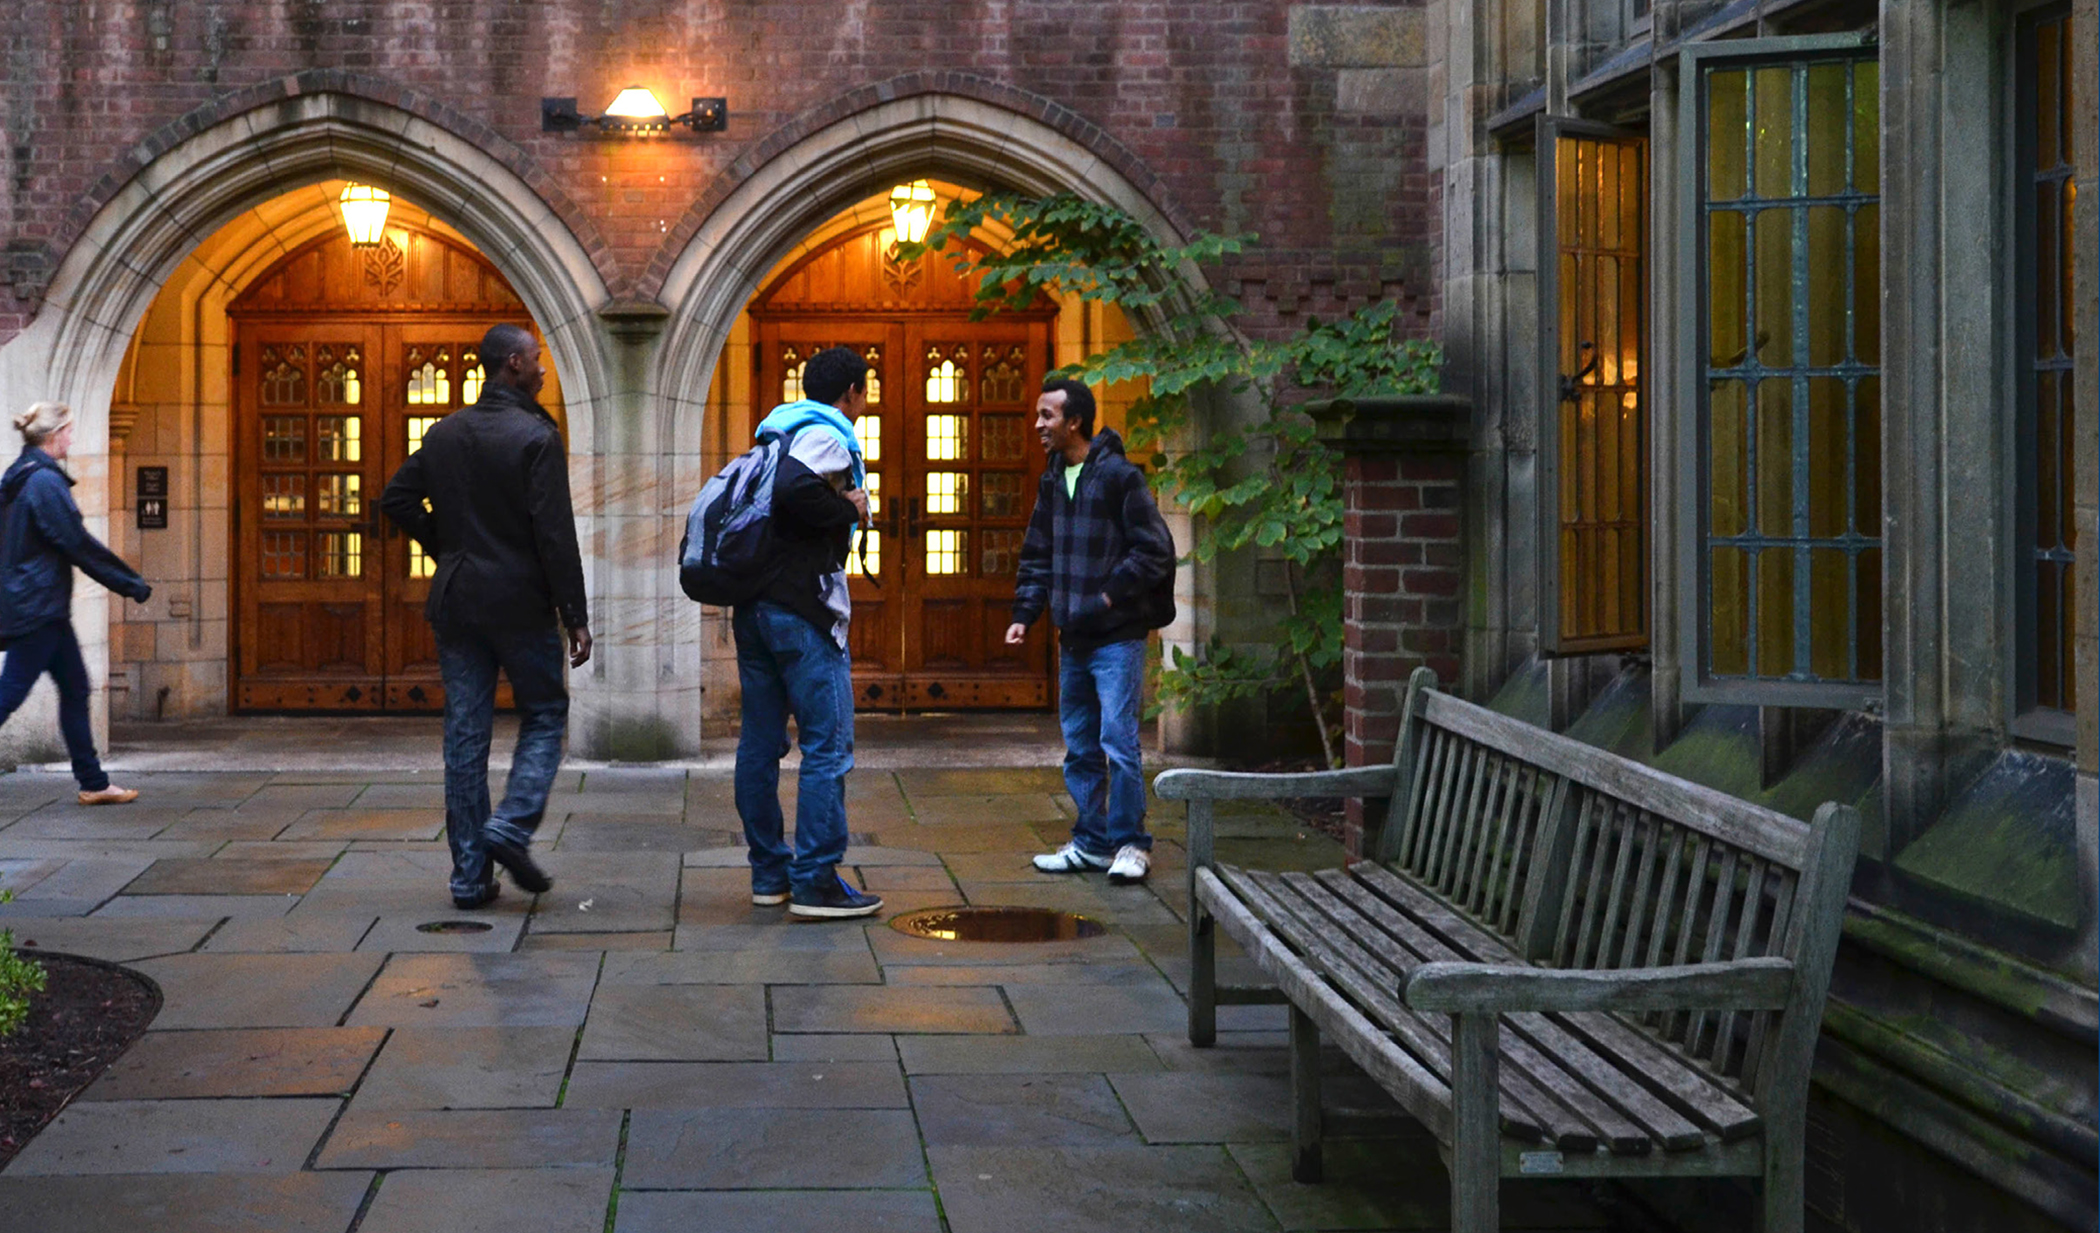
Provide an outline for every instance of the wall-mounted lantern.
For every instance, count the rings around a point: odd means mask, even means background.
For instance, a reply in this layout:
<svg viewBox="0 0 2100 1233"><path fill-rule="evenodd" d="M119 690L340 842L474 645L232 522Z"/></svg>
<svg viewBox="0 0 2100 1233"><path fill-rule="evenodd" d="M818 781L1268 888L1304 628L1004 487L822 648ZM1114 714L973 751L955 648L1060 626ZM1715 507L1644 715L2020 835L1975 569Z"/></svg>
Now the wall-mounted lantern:
<svg viewBox="0 0 2100 1233"><path fill-rule="evenodd" d="M375 248L383 243L385 226L390 210L390 193L370 185L350 183L341 192L339 202L349 239L353 247L361 249Z"/></svg>
<svg viewBox="0 0 2100 1233"><path fill-rule="evenodd" d="M915 244L923 243L931 227L936 196L928 181L921 179L907 184L897 185L890 194L889 206L898 243Z"/></svg>
<svg viewBox="0 0 2100 1233"><path fill-rule="evenodd" d="M632 136L664 134L679 126L696 133L725 131L728 116L725 98L693 98L688 112L672 117L650 90L637 84L625 87L599 117L584 117L578 112L575 97L547 97L542 99L542 132L574 132L590 127L605 135Z"/></svg>

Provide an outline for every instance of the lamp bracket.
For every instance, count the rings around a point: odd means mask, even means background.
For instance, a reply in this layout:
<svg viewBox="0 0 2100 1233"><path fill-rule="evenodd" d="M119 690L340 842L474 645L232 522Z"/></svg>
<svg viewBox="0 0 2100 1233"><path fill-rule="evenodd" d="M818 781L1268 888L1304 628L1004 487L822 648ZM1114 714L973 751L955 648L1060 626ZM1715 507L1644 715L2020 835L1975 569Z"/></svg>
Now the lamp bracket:
<svg viewBox="0 0 2100 1233"><path fill-rule="evenodd" d="M542 132L573 133L589 130L596 136L625 136L646 133L663 133L682 126L694 133L724 132L727 128L728 110L726 97L693 97L689 112L640 127L630 120L608 116L586 117L579 113L575 96L565 97L543 97L541 101Z"/></svg>

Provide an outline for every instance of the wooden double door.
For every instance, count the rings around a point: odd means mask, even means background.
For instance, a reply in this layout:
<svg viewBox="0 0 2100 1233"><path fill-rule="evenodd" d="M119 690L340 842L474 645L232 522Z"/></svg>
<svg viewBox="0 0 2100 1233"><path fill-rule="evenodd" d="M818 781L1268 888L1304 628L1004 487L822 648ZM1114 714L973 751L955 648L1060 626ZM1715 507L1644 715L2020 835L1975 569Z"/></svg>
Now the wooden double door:
<svg viewBox="0 0 2100 1233"><path fill-rule="evenodd" d="M234 369L234 574L236 598L235 693L238 708L255 710L430 711L443 707L435 640L422 612L434 561L379 513L380 492L432 423L478 398L483 377L477 342L491 321L485 318L392 320L343 316L289 320L237 320Z"/></svg>
<svg viewBox="0 0 2100 1233"><path fill-rule="evenodd" d="M801 396L800 373L809 356L829 346L851 346L870 362L869 410L856 426L866 460L873 529L848 567L853 603L851 646L856 703L859 709L1040 708L1052 703L1048 623L1039 622L1020 646L1006 646L1020 549L1045 463L1033 429L1033 407L1050 358L1050 322L1043 316L972 322L959 312L892 320L827 317L757 319L758 412Z"/></svg>

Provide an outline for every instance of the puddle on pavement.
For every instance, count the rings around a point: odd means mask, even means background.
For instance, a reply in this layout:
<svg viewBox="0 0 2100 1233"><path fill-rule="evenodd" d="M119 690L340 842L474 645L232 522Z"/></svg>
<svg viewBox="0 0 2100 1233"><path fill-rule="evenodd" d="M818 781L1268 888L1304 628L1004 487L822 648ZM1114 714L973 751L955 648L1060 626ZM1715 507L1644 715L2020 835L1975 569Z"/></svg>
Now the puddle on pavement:
<svg viewBox="0 0 2100 1233"><path fill-rule="evenodd" d="M492 925L486 922L469 920L440 920L415 926L418 932L429 934L467 934L491 932Z"/></svg>
<svg viewBox="0 0 2100 1233"><path fill-rule="evenodd" d="M892 927L911 935L935 940L1004 943L1026 943L1064 941L1101 936L1108 931L1104 924L1082 916L1043 908L986 906L958 906L928 909L901 915L891 920Z"/></svg>

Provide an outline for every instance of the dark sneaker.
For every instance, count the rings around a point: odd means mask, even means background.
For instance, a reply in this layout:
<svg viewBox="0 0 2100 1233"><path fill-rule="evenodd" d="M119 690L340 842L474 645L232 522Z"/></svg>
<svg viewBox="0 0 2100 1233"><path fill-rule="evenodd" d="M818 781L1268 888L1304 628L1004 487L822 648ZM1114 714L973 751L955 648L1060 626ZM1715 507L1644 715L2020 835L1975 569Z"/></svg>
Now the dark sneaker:
<svg viewBox="0 0 2100 1233"><path fill-rule="evenodd" d="M468 896L453 896L453 902L456 910L471 911L483 907L496 900L500 894L500 885L491 872L490 876L478 892Z"/></svg>
<svg viewBox="0 0 2100 1233"><path fill-rule="evenodd" d="M797 888L791 894L789 913L798 917L814 919L835 919L871 916L883 907L883 899L853 889L834 871L828 880L810 888Z"/></svg>
<svg viewBox="0 0 2100 1233"><path fill-rule="evenodd" d="M487 852L490 858L507 871L520 889L533 894L543 893L551 888L551 880L532 859L526 848L488 836L486 840Z"/></svg>

